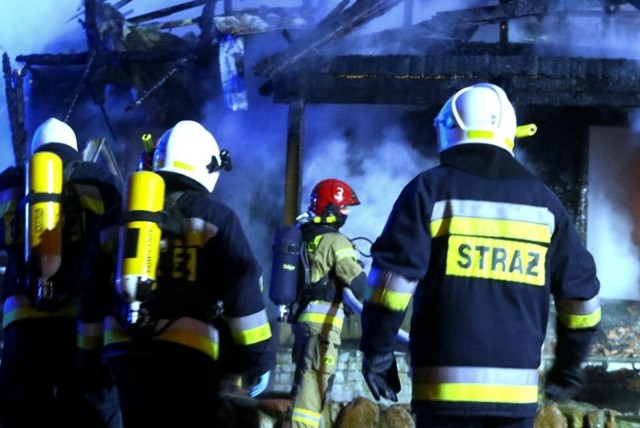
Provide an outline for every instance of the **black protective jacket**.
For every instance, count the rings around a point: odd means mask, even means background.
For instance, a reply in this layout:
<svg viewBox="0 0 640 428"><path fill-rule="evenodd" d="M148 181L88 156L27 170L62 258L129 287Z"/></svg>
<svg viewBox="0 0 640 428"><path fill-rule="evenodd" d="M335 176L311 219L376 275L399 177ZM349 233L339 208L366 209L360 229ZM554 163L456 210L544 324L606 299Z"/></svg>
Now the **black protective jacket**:
<svg viewBox="0 0 640 428"><path fill-rule="evenodd" d="M535 415L538 396L538 373L552 295L558 312L557 357L560 364L575 365L583 361L600 320L599 287L594 260L582 243L567 212L552 191L523 167L505 150L485 145L469 144L447 150L441 154L441 165L421 173L404 188L396 202L383 231L372 247L373 263L369 278L370 287L362 315L363 329L361 348L366 355L386 354L394 350L394 338L404 318L409 300L414 297L410 337L414 409L428 408L440 414L527 417Z"/></svg>

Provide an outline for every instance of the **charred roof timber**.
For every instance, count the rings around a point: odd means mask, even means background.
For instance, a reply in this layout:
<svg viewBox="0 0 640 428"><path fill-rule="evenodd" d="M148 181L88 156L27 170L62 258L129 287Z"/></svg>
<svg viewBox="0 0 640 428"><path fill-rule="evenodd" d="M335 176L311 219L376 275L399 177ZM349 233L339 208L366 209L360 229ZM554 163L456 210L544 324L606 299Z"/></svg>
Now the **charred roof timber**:
<svg viewBox="0 0 640 428"><path fill-rule="evenodd" d="M491 81L504 86L516 105L632 108L640 106L640 68L637 60L571 56L551 53L551 49L542 49L533 43L509 43L503 35L510 21L521 18L538 19L554 16L564 19L573 16L585 16L606 19L609 15L620 12L620 7L627 3L634 7L626 14L640 25L640 1L610 1L600 0L566 1L502 0L499 5L436 13L431 19L414 25L349 40L349 47L339 38L355 28L342 24L324 29L324 35L313 34L294 43L290 49L264 60L256 66L256 74L270 78L263 91L270 90L275 102L286 103L299 99L309 103L399 104L425 106L439 105L453 92L462 86L480 81ZM496 43L471 42L472 35L482 26L500 24L500 40ZM352 52L369 48L373 43L392 47L387 54L367 55ZM380 0L376 2L364 2L372 16L373 3L389 6L393 1ZM333 56L328 48L330 41L332 51L341 53ZM309 36L318 42L309 44ZM395 45L404 48L392 51Z"/></svg>

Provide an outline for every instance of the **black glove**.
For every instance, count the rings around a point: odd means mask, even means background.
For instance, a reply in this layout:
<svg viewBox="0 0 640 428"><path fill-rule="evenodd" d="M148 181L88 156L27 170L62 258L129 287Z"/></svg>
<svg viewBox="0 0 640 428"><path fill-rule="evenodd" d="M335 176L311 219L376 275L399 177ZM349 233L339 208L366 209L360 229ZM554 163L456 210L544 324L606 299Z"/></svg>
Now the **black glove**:
<svg viewBox="0 0 640 428"><path fill-rule="evenodd" d="M396 394L401 390L401 386L398 374L396 361L393 352L385 355L365 357L363 359L362 373L369 388L374 397L378 401L382 397L390 400L394 402L398 401Z"/></svg>
<svg viewBox="0 0 640 428"><path fill-rule="evenodd" d="M585 384L586 378L584 370L579 365L565 366L556 362L546 376L545 387L545 394L548 399L558 402L568 401L578 394Z"/></svg>

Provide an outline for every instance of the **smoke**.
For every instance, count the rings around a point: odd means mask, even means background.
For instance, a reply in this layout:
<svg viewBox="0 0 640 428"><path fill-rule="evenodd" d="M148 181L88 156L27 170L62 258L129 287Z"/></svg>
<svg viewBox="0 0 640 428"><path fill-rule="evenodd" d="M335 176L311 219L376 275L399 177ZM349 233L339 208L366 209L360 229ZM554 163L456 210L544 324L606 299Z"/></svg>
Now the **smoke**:
<svg viewBox="0 0 640 428"><path fill-rule="evenodd" d="M366 239L356 241L357 249L368 255L370 245L366 240L375 240L380 233L395 200L404 186L421 171L435 165L438 160L423 156L426 146L434 144L433 135L425 135L421 141L410 141L407 129L401 125L402 109L385 106L334 106L326 105L309 108L307 119L309 124L307 145L310 149L305 151L304 162L302 212L308 208L310 191L318 181L327 178L336 178L345 181L355 190L362 205L353 207L342 232L351 238L361 237ZM366 256L361 259L367 266L370 261ZM411 147L414 142L418 148Z"/></svg>
<svg viewBox="0 0 640 428"><path fill-rule="evenodd" d="M589 151L589 194L587 244L595 259L602 286L601 293L603 297L632 299L637 301L640 297L640 190L640 177L637 166L640 162L640 136L625 128L599 127L592 127L590 132Z"/></svg>
<svg viewBox="0 0 640 428"><path fill-rule="evenodd" d="M307 105L305 116L301 213L307 209L310 190L319 180L332 177L344 180L355 189L362 204L353 208L343 231L350 238L367 238L355 241L364 261L368 265L369 240L373 241L380 234L393 203L405 184L421 171L437 164L433 156L434 136L428 118L422 118L422 130L410 129L406 123L406 113L401 106L365 106ZM279 33L249 37L246 42L249 107L247 111L230 112L218 98L205 105L203 124L215 135L221 148L230 149L235 169L222 175L214 192L215 197L231 206L238 214L268 280L271 263L271 246L275 229L283 219L285 159L288 124L288 107L258 94L258 88L263 82L250 72L254 62L268 54L285 48L287 43ZM609 156L592 156L590 164L588 242L598 264L604 295L638 299L638 250L631 238L636 233L632 208L629 203L635 187L616 193L615 183L632 183L610 175L612 166L599 160L617 161ZM86 50L85 32L76 16L81 10L82 1L58 2L29 0L25 2L4 2L0 20L0 48L13 60L17 55L37 53L68 53ZM535 37L540 49L569 54L588 52L592 55L612 57L638 57L637 30L625 14L613 15L604 20L588 16L574 26L573 21L554 16L542 21L523 19L510 24L510 40L527 42ZM139 111L125 113L124 108L131 97L115 91L108 92L105 106L118 133L113 149L123 161L123 174L131 173L141 147L138 141L141 134L150 131L159 135L164 129L143 129ZM80 141L102 136L113 140L106 119L92 100L84 99L73 115ZM434 2L430 0L414 0L412 24L431 18L436 12L485 5L487 1ZM0 170L14 163L6 102L0 102ZM384 16L375 19L357 31L359 35L401 26L406 18L402 1ZM124 9L125 15L135 15L181 3L174 0L134 0ZM263 5L290 7L300 6L300 0L264 1L235 0L234 7L241 8ZM30 133L52 106L28 104L27 128ZM497 41L497 26L486 26L474 36L474 40ZM340 0L320 0L313 3L328 13ZM631 134L615 134L624 141L634 138ZM4 83L0 90L1 100L6 100ZM604 153L630 154L625 150ZM621 147L610 140L608 147ZM194 16L193 11L181 15Z"/></svg>

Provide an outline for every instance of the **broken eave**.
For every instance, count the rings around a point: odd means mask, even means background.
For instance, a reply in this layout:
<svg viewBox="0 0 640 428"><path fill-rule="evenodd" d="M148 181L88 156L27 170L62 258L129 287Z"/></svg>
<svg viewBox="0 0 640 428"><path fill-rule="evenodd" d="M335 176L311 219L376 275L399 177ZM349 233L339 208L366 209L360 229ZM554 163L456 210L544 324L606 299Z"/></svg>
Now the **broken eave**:
<svg viewBox="0 0 640 428"><path fill-rule="evenodd" d="M519 105L599 107L633 108L640 106L640 64L634 60L560 56L536 53L531 45L509 45L498 47L494 44L473 43L459 44L444 43L439 47L433 44L427 53L416 55L354 55L306 57L292 67L271 76L273 101L277 103L287 103L297 100L317 104L391 104L429 106L441 105L451 94L464 86L481 81L497 82L509 93L513 103Z"/></svg>

